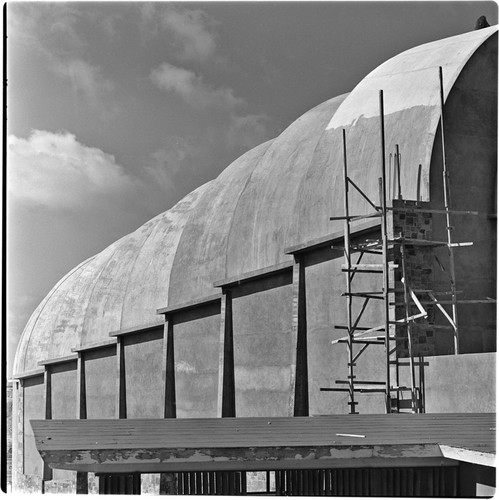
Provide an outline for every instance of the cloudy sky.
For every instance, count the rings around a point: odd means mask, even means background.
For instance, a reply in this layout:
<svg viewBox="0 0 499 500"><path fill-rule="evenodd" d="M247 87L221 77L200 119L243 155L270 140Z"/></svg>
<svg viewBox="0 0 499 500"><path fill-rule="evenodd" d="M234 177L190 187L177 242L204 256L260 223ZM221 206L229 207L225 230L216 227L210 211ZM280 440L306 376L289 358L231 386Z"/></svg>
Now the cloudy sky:
<svg viewBox="0 0 499 500"><path fill-rule="evenodd" d="M350 91L362 77L388 58L415 45L472 30L479 15L486 15L491 25L497 23L497 8L494 2L323 2L122 3L118 2L8 3L8 18L7 265L8 351L11 356L30 314L58 280L74 266L171 206L193 189L218 175L229 163L251 147L273 137L307 110L333 96Z"/></svg>

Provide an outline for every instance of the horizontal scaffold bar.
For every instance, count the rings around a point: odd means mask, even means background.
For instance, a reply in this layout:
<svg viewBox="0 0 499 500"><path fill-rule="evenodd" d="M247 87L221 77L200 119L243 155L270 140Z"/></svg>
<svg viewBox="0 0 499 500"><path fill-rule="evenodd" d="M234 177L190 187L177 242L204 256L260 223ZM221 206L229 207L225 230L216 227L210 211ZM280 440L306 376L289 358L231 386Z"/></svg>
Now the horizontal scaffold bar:
<svg viewBox="0 0 499 500"><path fill-rule="evenodd" d="M365 381L357 380L356 379L355 384L374 385L386 385L386 381ZM350 384L350 381L346 380L335 380L336 385L337 384Z"/></svg>
<svg viewBox="0 0 499 500"><path fill-rule="evenodd" d="M441 214L445 215L446 213L464 215L477 215L488 216L489 214L476 211L442 210L444 209L431 209L422 207L418 207L414 206L415 207L386 207L386 211L405 212L419 212L437 214ZM377 207L375 208L381 209L381 207Z"/></svg>
<svg viewBox="0 0 499 500"><path fill-rule="evenodd" d="M329 219L330 221L339 220L347 220L351 222L359 220L373 218L377 217L381 217L383 215L379 212L373 212L371 213L358 215L340 216L330 217Z"/></svg>
<svg viewBox="0 0 499 500"><path fill-rule="evenodd" d="M372 293L366 292L355 292L351 293L345 292L340 295L342 296L359 297L363 298L380 300L384 300L384 297L380 296L379 293L384 293L382 292L376 292Z"/></svg>
<svg viewBox="0 0 499 500"><path fill-rule="evenodd" d="M384 340L374 339L353 339L349 342L356 344L371 344L382 345L384 344ZM335 342L337 343L347 343L350 341L347 339L340 339Z"/></svg>

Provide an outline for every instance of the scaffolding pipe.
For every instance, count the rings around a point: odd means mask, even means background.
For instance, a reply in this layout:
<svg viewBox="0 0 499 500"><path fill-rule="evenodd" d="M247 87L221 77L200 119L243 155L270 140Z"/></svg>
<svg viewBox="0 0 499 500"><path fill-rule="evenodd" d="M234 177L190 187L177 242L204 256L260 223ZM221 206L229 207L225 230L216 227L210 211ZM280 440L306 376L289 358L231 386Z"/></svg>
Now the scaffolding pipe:
<svg viewBox="0 0 499 500"><path fill-rule="evenodd" d="M385 329L386 363L386 391L385 396L386 412L391 413L390 388L390 332L389 309L389 276L388 253L387 211L386 192L386 163L385 140L384 107L383 94L383 90L379 90L380 121L381 151L381 169L382 173L381 192L382 218L382 238L383 246L382 250L384 263L383 274L384 283L383 292L385 315Z"/></svg>
<svg viewBox="0 0 499 500"><path fill-rule="evenodd" d="M344 191L345 195L344 200L345 219L344 224L344 251L347 268L346 278L347 290L347 319L348 339L347 344L349 361L348 366L349 393L350 401L349 399L350 413L352 414L356 413L355 408L356 405L354 397L354 366L353 351L352 308L351 281L351 272L350 235L349 202L349 184L347 162L346 133L344 128L342 131L343 155Z"/></svg>
<svg viewBox="0 0 499 500"><path fill-rule="evenodd" d="M450 217L450 188L449 184L450 180L446 162L445 142L444 123L444 99L443 76L442 67L439 66L440 99L441 111L441 121L440 119L441 131L442 159L443 167L443 180L444 204L446 219L447 244L449 255L452 304L452 314L454 325L454 348L455 354L459 354L459 338L457 314L456 280L455 275L455 268L454 255L452 241L452 229Z"/></svg>
<svg viewBox="0 0 499 500"><path fill-rule="evenodd" d="M400 157L399 146L400 145L396 144L396 164L395 162L397 172L398 192L398 200L402 200L401 180Z"/></svg>
<svg viewBox="0 0 499 500"><path fill-rule="evenodd" d="M411 376L411 400L413 413L416 413L417 409L416 379L415 372L413 351L412 322L409 318L411 317L410 302L406 265L406 250L404 241L403 240L400 247L401 251L401 257L404 291L405 314L407 323L406 325L406 329L408 344L409 361Z"/></svg>

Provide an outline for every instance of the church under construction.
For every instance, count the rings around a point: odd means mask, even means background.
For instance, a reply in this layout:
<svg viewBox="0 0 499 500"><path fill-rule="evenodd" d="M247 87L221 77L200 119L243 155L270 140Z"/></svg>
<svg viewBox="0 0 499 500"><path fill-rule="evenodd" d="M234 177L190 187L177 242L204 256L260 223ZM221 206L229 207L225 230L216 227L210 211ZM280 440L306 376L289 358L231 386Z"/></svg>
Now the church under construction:
<svg viewBox="0 0 499 500"><path fill-rule="evenodd" d="M277 137L245 153L211 181L186 196L179 203L76 267L58 282L30 317L17 350L13 380L13 437L12 478L14 491L101 493L321 495L386 496L491 496L495 487L496 218L497 153L497 26L493 26L422 45L397 55L372 71L349 93L329 99L301 116Z"/></svg>

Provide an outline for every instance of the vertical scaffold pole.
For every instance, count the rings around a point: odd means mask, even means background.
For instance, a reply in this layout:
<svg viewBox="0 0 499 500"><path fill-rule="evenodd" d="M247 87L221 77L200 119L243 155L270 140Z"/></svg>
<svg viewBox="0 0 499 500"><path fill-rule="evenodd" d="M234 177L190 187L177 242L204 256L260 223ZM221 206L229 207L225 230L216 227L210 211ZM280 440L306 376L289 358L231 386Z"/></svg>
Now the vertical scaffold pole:
<svg viewBox="0 0 499 500"><path fill-rule="evenodd" d="M446 217L447 246L449 255L452 304L452 310L454 334L454 346L455 354L459 354L459 337L457 311L457 300L455 270L454 254L452 244L452 229L450 217L450 187L449 185L450 179L446 161L444 123L444 99L443 76L442 67L439 66L440 99L441 111L441 121L440 119L441 131L442 159L443 167L443 179L444 205Z"/></svg>
<svg viewBox="0 0 499 500"><path fill-rule="evenodd" d="M382 227L382 237L383 247L382 251L384 267L383 268L383 278L384 280L383 293L385 313L385 339L386 361L386 387L385 400L387 413L391 413L390 388L390 339L389 306L389 272L388 249L387 212L386 189L386 163L385 140L384 109L383 90L379 90L380 119L381 149L382 190L381 188Z"/></svg>
<svg viewBox="0 0 499 500"><path fill-rule="evenodd" d="M413 349L412 322L407 319L411 316L409 290L407 277L406 260L406 248L403 240L400 246L401 252L401 260L404 290L405 316L408 345L409 362L411 375L411 404L413 413L418 412L418 399L416 389L416 382L414 360Z"/></svg>
<svg viewBox="0 0 499 500"><path fill-rule="evenodd" d="M353 347L352 314L352 307L351 284L352 275L351 268L350 235L349 202L349 186L347 162L346 133L344 128L342 131L343 155L344 191L344 208L345 212L344 231L344 252L347 269L346 276L347 300L347 320L348 338L347 342L348 354L348 370L349 392L349 398L350 414L356 413L355 408L356 404L354 394L354 370Z"/></svg>
<svg viewBox="0 0 499 500"><path fill-rule="evenodd" d="M396 163L395 163L397 171L398 188L397 199L400 200L402 199L401 178L400 159L401 159L399 150L399 146L400 145L396 144Z"/></svg>

